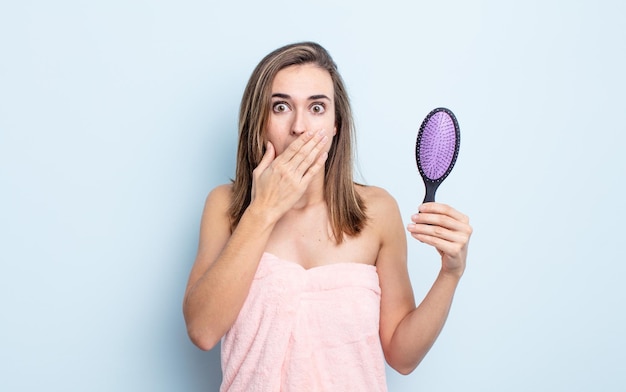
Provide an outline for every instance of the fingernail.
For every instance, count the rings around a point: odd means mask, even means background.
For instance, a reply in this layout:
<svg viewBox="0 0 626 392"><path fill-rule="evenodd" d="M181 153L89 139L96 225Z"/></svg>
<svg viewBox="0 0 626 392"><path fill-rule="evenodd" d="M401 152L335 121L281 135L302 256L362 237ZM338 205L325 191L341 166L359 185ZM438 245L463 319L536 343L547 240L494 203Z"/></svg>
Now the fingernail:
<svg viewBox="0 0 626 392"><path fill-rule="evenodd" d="M411 231L415 229L416 225L414 224L409 224L407 227L408 230Z"/></svg>

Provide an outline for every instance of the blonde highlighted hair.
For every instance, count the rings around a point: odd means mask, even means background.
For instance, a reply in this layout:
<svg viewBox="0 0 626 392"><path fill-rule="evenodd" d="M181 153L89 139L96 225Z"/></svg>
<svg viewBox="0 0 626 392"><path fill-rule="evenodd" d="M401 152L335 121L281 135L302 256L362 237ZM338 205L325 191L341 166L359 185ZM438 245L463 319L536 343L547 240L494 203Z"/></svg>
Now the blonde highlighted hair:
<svg viewBox="0 0 626 392"><path fill-rule="evenodd" d="M264 153L264 134L270 111L271 89L274 78L279 71L292 65L313 64L329 72L332 80L334 89L336 133L325 164L325 177L324 192L334 237L337 243L342 243L344 234L354 236L361 232L367 220L364 202L356 191L353 179L353 162L354 124L348 95L341 77L333 60L325 49L317 43L309 42L302 42L284 46L275 50L264 57L254 70L245 89L240 106L239 121L239 137L235 178L233 182L233 196L229 211L231 219L231 229L235 228L251 201L252 173L260 162Z"/></svg>

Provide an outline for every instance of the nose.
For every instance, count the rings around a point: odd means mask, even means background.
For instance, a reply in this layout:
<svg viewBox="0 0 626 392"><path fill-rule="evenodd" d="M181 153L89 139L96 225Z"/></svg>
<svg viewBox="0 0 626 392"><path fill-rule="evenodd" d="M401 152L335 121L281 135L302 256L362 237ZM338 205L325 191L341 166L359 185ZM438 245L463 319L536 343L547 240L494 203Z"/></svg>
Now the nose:
<svg viewBox="0 0 626 392"><path fill-rule="evenodd" d="M297 110L294 114L293 120L291 126L291 133L296 136L298 136L305 132L307 129L306 121L304 117L305 117L303 113Z"/></svg>

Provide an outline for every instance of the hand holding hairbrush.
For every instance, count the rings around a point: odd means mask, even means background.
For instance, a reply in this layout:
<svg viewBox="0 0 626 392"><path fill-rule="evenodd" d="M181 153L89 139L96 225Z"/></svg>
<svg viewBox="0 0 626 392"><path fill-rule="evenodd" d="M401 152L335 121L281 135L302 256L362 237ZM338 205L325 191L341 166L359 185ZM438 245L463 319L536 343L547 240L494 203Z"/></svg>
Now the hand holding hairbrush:
<svg viewBox="0 0 626 392"><path fill-rule="evenodd" d="M415 151L417 164L418 169L425 185L425 195L424 202L435 202L435 194L439 186L450 173L456 161L458 155L460 143L460 130L456 117L449 109L443 108L436 108L429 113L421 124L417 138Z"/></svg>

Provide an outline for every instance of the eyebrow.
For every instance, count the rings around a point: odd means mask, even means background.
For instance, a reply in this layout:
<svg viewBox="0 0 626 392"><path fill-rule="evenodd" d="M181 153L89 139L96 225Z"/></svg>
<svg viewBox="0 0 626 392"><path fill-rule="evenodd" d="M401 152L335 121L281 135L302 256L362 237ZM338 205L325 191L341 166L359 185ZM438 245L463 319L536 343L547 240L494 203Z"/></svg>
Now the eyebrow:
<svg viewBox="0 0 626 392"><path fill-rule="evenodd" d="M323 94L316 94L318 95L313 95L309 97L308 96L308 100L314 100L325 99L329 101L331 101L329 97ZM290 95L282 93L275 93L270 97L275 98L290 99L291 97Z"/></svg>

